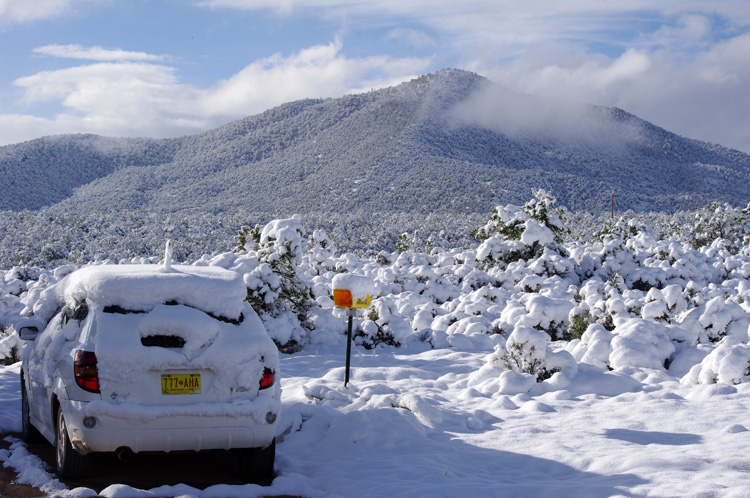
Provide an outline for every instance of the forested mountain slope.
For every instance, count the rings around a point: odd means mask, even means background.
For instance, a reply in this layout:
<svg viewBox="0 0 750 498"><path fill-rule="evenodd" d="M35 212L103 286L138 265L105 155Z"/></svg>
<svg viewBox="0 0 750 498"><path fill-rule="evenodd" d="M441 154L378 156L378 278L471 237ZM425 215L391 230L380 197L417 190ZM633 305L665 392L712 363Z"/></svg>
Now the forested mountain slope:
<svg viewBox="0 0 750 498"><path fill-rule="evenodd" d="M0 197L0 209L20 210L25 209L33 210L59 202L73 195L76 188L130 166L143 166L172 161L179 140L169 139L165 140L112 138L93 135L62 135L45 137L23 143L0 147L0 187L3 193Z"/></svg>
<svg viewBox="0 0 750 498"><path fill-rule="evenodd" d="M607 211L613 193L619 210L673 210L701 207L713 201L746 204L750 182L750 155L674 135L619 109L576 106L509 94L477 74L448 69L387 89L333 99L296 101L198 135L166 140L120 139L86 136L51 137L1 148L0 209L20 210L51 206L60 211L148 210L154 212L198 211L216 213L241 210L278 213L363 211L368 212L488 212L496 204L525 202L533 188L545 188L570 210Z"/></svg>

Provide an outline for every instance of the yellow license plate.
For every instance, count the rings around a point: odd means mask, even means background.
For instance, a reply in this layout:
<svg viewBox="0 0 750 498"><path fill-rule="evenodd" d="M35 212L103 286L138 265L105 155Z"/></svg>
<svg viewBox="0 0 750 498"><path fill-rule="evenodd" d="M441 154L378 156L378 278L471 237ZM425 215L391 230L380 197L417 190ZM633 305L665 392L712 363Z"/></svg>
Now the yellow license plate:
<svg viewBox="0 0 750 498"><path fill-rule="evenodd" d="M161 378L163 395L194 394L201 394L201 383L200 374L162 374Z"/></svg>

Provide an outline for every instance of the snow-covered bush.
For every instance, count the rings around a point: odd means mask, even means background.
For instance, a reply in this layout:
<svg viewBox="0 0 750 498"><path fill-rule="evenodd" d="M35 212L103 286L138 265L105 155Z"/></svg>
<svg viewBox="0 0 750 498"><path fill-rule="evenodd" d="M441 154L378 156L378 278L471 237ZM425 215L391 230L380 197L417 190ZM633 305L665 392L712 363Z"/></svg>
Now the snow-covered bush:
<svg viewBox="0 0 750 498"><path fill-rule="evenodd" d="M671 338L673 330L664 325L639 318L631 318L624 321L611 332L606 329L600 324L591 324L583 335L580 340L574 340L566 348L577 361L595 366L602 369L642 368L658 370L665 370L676 349Z"/></svg>
<svg viewBox="0 0 750 498"><path fill-rule="evenodd" d="M381 346L399 346L407 340L414 332L407 321L400 314L393 299L384 296L373 301L370 308L365 312L360 330L355 338L356 343L361 345L368 349L372 349Z"/></svg>
<svg viewBox="0 0 750 498"><path fill-rule="evenodd" d="M605 220L601 229L597 231L593 234L595 238L601 241L621 241L623 244L627 239L636 235L642 230L640 223L634 217L635 213L629 212L627 215L621 216L616 220L612 219Z"/></svg>
<svg viewBox="0 0 750 498"><path fill-rule="evenodd" d="M255 240L246 240L244 257L247 266L252 268L243 276L248 290L247 300L266 323L270 334L282 351L293 351L300 348L304 338L311 327L307 315L314 302L312 298L312 282L301 268L305 247L305 231L301 224L299 216L288 219L275 220L258 230L247 232L251 235L255 234ZM273 324L268 323L273 319Z"/></svg>
<svg viewBox="0 0 750 498"><path fill-rule="evenodd" d="M549 379L553 374L566 370L575 370L575 362L571 355L565 351L553 352L549 347L549 336L545 333L529 327L516 327L512 334L507 339L504 351L496 349L496 356L489 360L511 371L532 375L539 382Z"/></svg>
<svg viewBox="0 0 750 498"><path fill-rule="evenodd" d="M568 338L572 340L581 339L583 335L591 324L592 320L589 311L579 306L572 308L569 314L569 320L570 324L568 328Z"/></svg>
<svg viewBox="0 0 750 498"><path fill-rule="evenodd" d="M564 228L561 220L553 211L552 207L557 200L544 190L534 190L532 199L522 207L511 205L495 207L488 222L474 232L475 237L483 241L478 248L476 259L488 267L505 264L522 259L527 260L537 257L547 251L559 252Z"/></svg>
<svg viewBox="0 0 750 498"><path fill-rule="evenodd" d="M667 360L675 352L675 348L670 339L669 331L664 325L636 318L629 320L615 328L611 343L612 351L609 358L609 365L614 369L625 367L636 367L654 369L665 369Z"/></svg>
<svg viewBox="0 0 750 498"><path fill-rule="evenodd" d="M725 247L735 254L740 248L741 244L750 234L750 205L742 209L726 204L711 203L712 204L696 212L694 229L688 234L695 249L711 245L717 240L725 241Z"/></svg>
<svg viewBox="0 0 750 498"><path fill-rule="evenodd" d="M541 189L532 191L532 198L521 208L513 205L497 206L493 209L490 219L486 224L475 231L474 235L480 240L484 240L495 234L499 234L510 240L519 240L524 232L522 227L528 219L533 219L540 225L549 228L556 242L560 242L562 234L565 228L559 216L565 211L552 209L557 200L549 193Z"/></svg>
<svg viewBox="0 0 750 498"><path fill-rule="evenodd" d="M683 383L692 384L712 384L717 383L734 385L750 381L750 345L730 338L724 338L715 349L702 360L700 364L695 365L683 379Z"/></svg>
<svg viewBox="0 0 750 498"><path fill-rule="evenodd" d="M369 224L358 219L345 229L321 222L311 231L300 217L276 220L240 232L236 251L203 256L193 264L221 266L243 274L249 297L279 348L286 353L313 346L341 344L345 336L346 322L332 304L331 284L336 275L355 274L373 278L373 302L356 323L355 345L365 348L452 348L459 352L496 350L474 379L484 393L523 393L562 386L576 371L577 362L583 369L618 370L618 375L647 370L647 374L684 376L705 357L703 367L693 373L695 382L747 380L737 373L745 368L743 356L750 338L750 240L727 241L726 234L743 234L744 222L736 208L722 207L723 231L696 250L686 234L695 229L695 213L651 215L628 213L601 233L602 219L562 212L566 223L588 223L567 232L553 207L554 199L544 192L538 192L526 205L498 207L482 231L483 242L469 242L442 226L437 234L406 222L408 218L392 217L394 225L387 248L369 249ZM0 283L0 328L12 322L12 318L33 311L39 294L75 267L61 266L52 271L19 266L5 272ZM148 255L121 262L131 264L155 263L159 259ZM369 250L339 253L343 233L345 248L358 243ZM399 233L407 233L408 247L396 248ZM449 240L462 242L446 250L436 245Z"/></svg>
<svg viewBox="0 0 750 498"><path fill-rule="evenodd" d="M610 370L610 356L612 352L612 345L613 333L604 328L601 324L590 324L579 340L571 341L568 350L578 362L593 365L603 370Z"/></svg>
<svg viewBox="0 0 750 498"><path fill-rule="evenodd" d="M506 352L498 359L506 369L533 375L538 382L548 378L552 375L546 364L547 350L549 335L528 327L517 327L506 342Z"/></svg>
<svg viewBox="0 0 750 498"><path fill-rule="evenodd" d="M569 316L575 305L572 301L563 297L549 297L534 292L522 294L518 300L511 300L502 311L500 318L501 328L512 329L516 327L530 327L546 333L546 335L554 339L567 339L569 328Z"/></svg>
<svg viewBox="0 0 750 498"><path fill-rule="evenodd" d="M20 340L15 330L7 326L2 326L0 329L0 364L8 365L16 362L20 360L19 354Z"/></svg>
<svg viewBox="0 0 750 498"><path fill-rule="evenodd" d="M748 328L750 324L750 314L738 304L722 295L711 298L705 303L690 309L679 316L677 322L686 333L686 340L693 345L697 343L705 344L719 341L728 336L734 337L741 341L748 341Z"/></svg>
<svg viewBox="0 0 750 498"><path fill-rule="evenodd" d="M305 261L309 269L313 275L319 275L326 272L335 270L335 266L332 262L338 250L334 242L328 235L325 230L320 229L318 230L313 230L307 245L307 251L304 255Z"/></svg>

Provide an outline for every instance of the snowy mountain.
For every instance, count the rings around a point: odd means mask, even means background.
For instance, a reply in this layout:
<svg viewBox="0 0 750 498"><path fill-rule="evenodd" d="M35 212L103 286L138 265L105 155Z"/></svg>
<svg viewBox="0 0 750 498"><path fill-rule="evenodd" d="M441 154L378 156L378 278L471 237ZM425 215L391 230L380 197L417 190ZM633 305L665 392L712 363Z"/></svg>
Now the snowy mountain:
<svg viewBox="0 0 750 498"><path fill-rule="evenodd" d="M745 204L750 183L750 155L678 136L618 109L576 105L512 94L474 73L448 69L387 89L333 99L292 102L202 134L167 140L109 138L87 135L49 137L0 148L0 190L0 209L17 210L52 206L55 211L83 212L144 209L153 212L197 211L215 213L241 210L290 214L294 212L432 212L487 213L497 204L525 202L533 188L545 188L570 210L606 211L614 192L617 210L672 210L702 207L713 201Z"/></svg>

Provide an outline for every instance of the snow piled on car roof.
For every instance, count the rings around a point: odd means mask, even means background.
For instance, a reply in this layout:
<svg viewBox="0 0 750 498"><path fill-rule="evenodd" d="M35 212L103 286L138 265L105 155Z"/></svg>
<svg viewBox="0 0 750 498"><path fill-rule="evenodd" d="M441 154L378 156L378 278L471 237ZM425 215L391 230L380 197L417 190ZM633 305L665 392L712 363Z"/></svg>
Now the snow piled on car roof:
<svg viewBox="0 0 750 498"><path fill-rule="evenodd" d="M243 301L247 292L241 274L218 267L205 267L181 265L172 265L168 271L162 265L100 265L86 267L72 273L48 291L57 294L58 302L73 305L87 301L92 305L117 306L129 310L139 310L148 311L161 304L174 302L199 309L205 312L231 319L238 319L243 309ZM48 310L34 309L34 315L46 315Z"/></svg>

